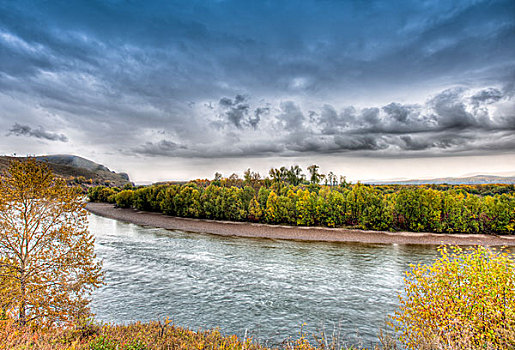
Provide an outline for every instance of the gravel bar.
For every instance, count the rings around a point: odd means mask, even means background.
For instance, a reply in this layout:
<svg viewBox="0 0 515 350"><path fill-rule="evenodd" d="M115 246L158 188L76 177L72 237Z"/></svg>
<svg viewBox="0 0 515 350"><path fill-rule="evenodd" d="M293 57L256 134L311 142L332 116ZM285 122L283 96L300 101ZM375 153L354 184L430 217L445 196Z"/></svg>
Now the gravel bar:
<svg viewBox="0 0 515 350"><path fill-rule="evenodd" d="M111 204L89 202L85 208L93 214L143 226L159 227L164 229L229 236L310 241L345 242L354 242L376 244L403 244L436 245L446 244L453 245L515 246L515 235L509 236L474 234L448 234L413 232L402 232L372 231L342 228L308 227L277 225L259 224L253 223L184 218L169 216L159 213L137 211L133 209L116 208Z"/></svg>

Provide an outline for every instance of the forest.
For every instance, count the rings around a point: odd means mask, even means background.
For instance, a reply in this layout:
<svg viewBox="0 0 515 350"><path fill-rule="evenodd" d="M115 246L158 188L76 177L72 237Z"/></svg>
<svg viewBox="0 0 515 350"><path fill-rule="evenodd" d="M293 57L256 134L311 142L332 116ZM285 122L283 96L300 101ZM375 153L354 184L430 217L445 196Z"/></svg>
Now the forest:
<svg viewBox="0 0 515 350"><path fill-rule="evenodd" d="M498 184L478 185L374 185L349 183L341 176L319 174L317 165L308 167L310 175L307 179L297 165L290 168L271 169L268 177L264 178L249 169L245 171L243 180L234 174L224 179L218 172L212 180L194 180L187 183L163 183L134 187L128 184L122 188L98 186L89 188L88 195L90 201L112 203L122 208L133 208L144 211L162 212L167 215L182 217L306 226L344 227L374 230L452 233L513 234L515 229L515 185Z"/></svg>

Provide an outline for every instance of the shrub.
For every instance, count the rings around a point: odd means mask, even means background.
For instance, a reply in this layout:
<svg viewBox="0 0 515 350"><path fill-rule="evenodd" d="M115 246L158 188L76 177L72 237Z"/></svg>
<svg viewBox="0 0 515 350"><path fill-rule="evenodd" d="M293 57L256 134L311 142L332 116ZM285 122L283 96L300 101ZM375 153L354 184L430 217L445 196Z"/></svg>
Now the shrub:
<svg viewBox="0 0 515 350"><path fill-rule="evenodd" d="M115 195L117 196L115 198L116 204L117 206L123 208L129 208L131 207L133 203L134 191L132 190L124 190Z"/></svg>
<svg viewBox="0 0 515 350"><path fill-rule="evenodd" d="M440 349L492 349L509 348L515 346L515 283L515 262L506 252L498 252L479 246L465 250L459 247L443 247L438 250L442 256L431 265L417 265L405 274L405 295L399 296L400 308L392 318L398 331L402 333L401 340L409 349L420 349L425 347Z"/></svg>

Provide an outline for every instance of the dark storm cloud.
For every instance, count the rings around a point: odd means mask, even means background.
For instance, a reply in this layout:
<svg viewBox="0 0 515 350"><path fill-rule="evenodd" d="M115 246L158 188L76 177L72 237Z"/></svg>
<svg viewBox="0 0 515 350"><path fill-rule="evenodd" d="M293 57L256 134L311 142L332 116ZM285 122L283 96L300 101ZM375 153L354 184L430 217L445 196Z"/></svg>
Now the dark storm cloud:
<svg viewBox="0 0 515 350"><path fill-rule="evenodd" d="M283 123L283 128L288 134L284 141L288 150L301 153L320 153L357 152L363 154L372 154L379 150L382 155L395 154L401 155L405 152L431 155L459 153L467 151L476 153L493 149L509 151L515 140L515 104L509 92L502 93L498 88L487 88L476 91L464 88L454 88L445 90L430 98L423 105L405 105L397 102L393 102L382 107L371 107L359 109L351 106L338 111L333 105L323 105L320 111L312 111L313 118L306 126L301 108L290 101L286 110L283 105L282 112L275 117L283 121L287 115L289 123ZM293 127L295 118L291 116L297 116L301 128ZM503 105L507 112L500 111Z"/></svg>
<svg viewBox="0 0 515 350"><path fill-rule="evenodd" d="M466 110L466 106L462 100L463 89L449 89L439 94L429 101L429 104L436 114L435 116L439 125L443 128L454 128L461 129L477 125L477 122L473 115Z"/></svg>
<svg viewBox="0 0 515 350"><path fill-rule="evenodd" d="M13 135L18 136L25 136L34 137L39 139L43 139L51 141L55 141L68 142L68 138L63 134L56 133L50 132L46 130L40 126L37 128L33 128L27 125L23 125L16 123L9 129L7 136Z"/></svg>
<svg viewBox="0 0 515 350"><path fill-rule="evenodd" d="M334 136L334 142L338 145L340 150L347 151L360 151L367 150L365 151L384 149L389 146L379 137L375 136L364 136L360 135L358 136L352 136L348 137L342 136Z"/></svg>
<svg viewBox="0 0 515 350"><path fill-rule="evenodd" d="M219 119L211 123L214 126L218 129L222 129L227 125L234 126L239 129L250 127L254 129L257 129L263 116L266 116L270 114L270 108L268 105L260 106L251 109L249 102L249 97L239 94L237 94L234 99L223 97L217 102L220 110ZM213 109L208 106L208 108Z"/></svg>
<svg viewBox="0 0 515 350"><path fill-rule="evenodd" d="M222 110L222 119L232 124L238 128L242 128L244 123L248 123L252 125L249 119L249 106L246 102L246 97L239 94L235 96L234 100L226 97L220 98L219 105ZM256 118L252 118L253 123ZM258 120L253 124L257 124Z"/></svg>
<svg viewBox="0 0 515 350"><path fill-rule="evenodd" d="M477 154L493 150L507 150L514 138L513 86L515 67L515 2L509 0L481 1L466 0L425 2L411 1L394 4L383 1L315 1L245 2L232 0L207 2L169 1L128 2L52 1L35 7L32 1L0 2L0 99L3 105L0 125L12 135L24 135L42 139L66 141L66 136L27 126L59 122L79 136L81 145L94 145L99 152L112 149L124 149L133 154L168 156L203 157L318 154L342 152L360 154L449 154L469 149ZM171 139L155 140L154 129L164 130ZM21 121L15 129L12 120Z"/></svg>
<svg viewBox="0 0 515 350"><path fill-rule="evenodd" d="M399 136L399 138L402 142L399 146L402 150L407 151L421 151L431 149L438 149L443 150L448 149L454 147L461 146L469 142L473 139L469 136L463 135L436 134L429 134L425 135L421 135L411 136L409 135Z"/></svg>

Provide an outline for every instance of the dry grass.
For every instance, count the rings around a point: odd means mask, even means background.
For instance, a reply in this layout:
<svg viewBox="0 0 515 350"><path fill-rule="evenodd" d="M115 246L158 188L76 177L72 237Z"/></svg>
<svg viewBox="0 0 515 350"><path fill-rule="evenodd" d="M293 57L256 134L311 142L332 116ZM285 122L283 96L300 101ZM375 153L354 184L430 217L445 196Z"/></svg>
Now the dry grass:
<svg viewBox="0 0 515 350"><path fill-rule="evenodd" d="M359 348L349 347L342 347L335 340L328 341L320 337L315 337L312 345L304 335L295 340L287 341L279 348L268 348L253 342L252 338L240 339L236 335L228 336L222 335L219 330L195 331L177 326L167 321L163 322L134 323L127 325L98 325L90 323L84 323L70 328L42 329L19 328L9 320L2 320L0 324L0 349L11 349L16 350L27 349L50 350L128 350L165 349L188 350L192 349L205 350L304 350L337 350L344 349L355 350Z"/></svg>
<svg viewBox="0 0 515 350"><path fill-rule="evenodd" d="M358 347L346 346L340 338L333 335L320 334L312 337L311 341L305 336L301 335L298 339L285 341L280 347L272 348L266 347L256 343L251 338L241 339L234 335L224 336L218 329L203 331L194 331L177 326L167 321L157 321L145 323L139 322L127 325L98 324L84 323L68 328L41 329L21 328L8 320L0 320L0 350L24 350L28 349L49 350L133 350L161 349L188 350L194 349L203 350L353 350L365 349ZM477 348L473 335L462 334L458 337L449 334L448 337L435 338L435 341L418 345L420 350L452 350L473 349ZM398 343L396 339L390 335L385 335L381 332L379 336L380 345L375 346L373 350L399 350ZM507 343L501 348L506 350L515 349L515 330L508 330L507 339L513 339L512 343ZM481 348L487 350L501 349L495 345L485 342Z"/></svg>

